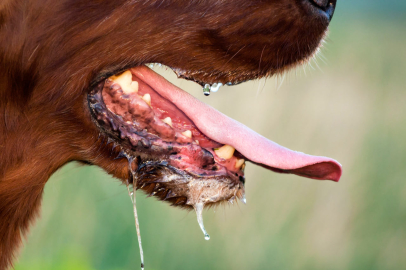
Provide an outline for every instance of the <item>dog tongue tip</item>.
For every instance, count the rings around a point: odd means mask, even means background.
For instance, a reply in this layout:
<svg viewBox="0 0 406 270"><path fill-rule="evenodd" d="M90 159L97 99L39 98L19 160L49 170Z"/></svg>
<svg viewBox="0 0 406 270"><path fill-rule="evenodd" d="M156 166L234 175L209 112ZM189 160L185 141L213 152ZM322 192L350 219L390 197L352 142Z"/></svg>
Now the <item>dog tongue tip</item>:
<svg viewBox="0 0 406 270"><path fill-rule="evenodd" d="M333 159L325 157L308 155L300 152L296 152L282 147L283 151L276 149L274 150L279 159L272 159L262 158L261 161L254 162L259 165L270 170L280 173L291 174L318 180L331 180L337 182L340 180L342 173L342 165Z"/></svg>
<svg viewBox="0 0 406 270"><path fill-rule="evenodd" d="M324 161L291 171L291 172L300 176L308 177L313 179L322 180L330 180L335 182L339 181L342 175L342 166L337 161L330 159L326 159L326 161Z"/></svg>

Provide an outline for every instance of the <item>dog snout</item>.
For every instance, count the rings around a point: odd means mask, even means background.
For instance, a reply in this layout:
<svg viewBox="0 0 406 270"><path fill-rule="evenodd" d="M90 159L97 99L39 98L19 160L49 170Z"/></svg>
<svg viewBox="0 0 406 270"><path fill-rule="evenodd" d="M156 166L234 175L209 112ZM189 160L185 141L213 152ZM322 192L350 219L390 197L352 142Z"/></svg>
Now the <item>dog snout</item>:
<svg viewBox="0 0 406 270"><path fill-rule="evenodd" d="M326 13L326 15L328 15L330 21L332 19L335 9L337 0L308 0L311 4L319 9L320 9Z"/></svg>

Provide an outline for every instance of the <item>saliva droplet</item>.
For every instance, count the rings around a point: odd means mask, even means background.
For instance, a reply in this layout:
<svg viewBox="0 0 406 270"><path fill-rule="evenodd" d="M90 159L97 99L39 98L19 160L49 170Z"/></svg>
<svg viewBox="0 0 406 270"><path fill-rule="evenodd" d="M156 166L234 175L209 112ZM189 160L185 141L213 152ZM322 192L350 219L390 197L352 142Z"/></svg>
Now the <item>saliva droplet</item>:
<svg viewBox="0 0 406 270"><path fill-rule="evenodd" d="M241 199L241 200L245 205L246 203L246 197L244 193Z"/></svg>
<svg viewBox="0 0 406 270"><path fill-rule="evenodd" d="M209 96L210 94L210 88L211 88L209 84L205 84L204 89L203 87L203 92L205 96Z"/></svg>
<svg viewBox="0 0 406 270"><path fill-rule="evenodd" d="M214 83L210 88L211 92L217 92L222 85L223 87L223 84L221 83Z"/></svg>
<svg viewBox="0 0 406 270"><path fill-rule="evenodd" d="M210 240L210 236L209 235L205 229L204 227L202 214L204 205L203 203L198 203L194 205L194 208L196 212L197 216L197 220L200 227L204 235L205 240Z"/></svg>

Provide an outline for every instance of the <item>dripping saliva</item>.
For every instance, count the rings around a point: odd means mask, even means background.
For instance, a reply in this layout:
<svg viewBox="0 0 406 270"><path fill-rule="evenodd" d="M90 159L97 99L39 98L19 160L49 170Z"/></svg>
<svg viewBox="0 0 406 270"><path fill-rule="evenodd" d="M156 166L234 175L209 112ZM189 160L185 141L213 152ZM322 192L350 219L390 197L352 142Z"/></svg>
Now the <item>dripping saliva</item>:
<svg viewBox="0 0 406 270"><path fill-rule="evenodd" d="M126 183L128 192L129 195L133 205L133 210L135 219L135 223L137 234L137 236L139 247L141 262L141 270L144 270L144 258L140 231L138 218L136 206L136 185L137 187L136 181L136 177L134 172L132 168L132 164L133 160L131 157L127 157L129 164L129 178Z"/></svg>
<svg viewBox="0 0 406 270"><path fill-rule="evenodd" d="M200 227L204 235L205 240L210 240L210 236L209 235L205 229L203 222L203 218L202 214L204 206L204 204L202 203L196 203L194 206L194 208L196 212L197 216L197 220Z"/></svg>
<svg viewBox="0 0 406 270"><path fill-rule="evenodd" d="M223 84L221 83L214 83L210 88L211 92L217 92Z"/></svg>
<svg viewBox="0 0 406 270"><path fill-rule="evenodd" d="M204 88L203 89L203 93L205 96L209 96L210 94L210 90L211 92L210 87L210 85L209 84L205 84Z"/></svg>
<svg viewBox="0 0 406 270"><path fill-rule="evenodd" d="M240 200L245 204L246 204L246 198L245 194L243 194Z"/></svg>
<svg viewBox="0 0 406 270"><path fill-rule="evenodd" d="M217 92L223 84L221 83L214 83L213 85L207 84L206 83L204 87L203 88L203 92L205 96L209 96L211 92Z"/></svg>

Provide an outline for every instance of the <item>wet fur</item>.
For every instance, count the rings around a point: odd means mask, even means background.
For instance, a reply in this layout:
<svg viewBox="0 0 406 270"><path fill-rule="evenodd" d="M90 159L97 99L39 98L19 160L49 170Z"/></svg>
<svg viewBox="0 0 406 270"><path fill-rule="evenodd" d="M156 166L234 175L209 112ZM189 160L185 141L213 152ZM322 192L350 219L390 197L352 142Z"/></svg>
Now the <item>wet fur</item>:
<svg viewBox="0 0 406 270"><path fill-rule="evenodd" d="M328 23L322 16L311 15L308 7L301 4L302 0L239 0L221 1L215 0L197 1L165 0L136 1L120 0L1 0L0 5L0 245L0 269L6 269L11 266L22 238L38 213L44 186L51 175L62 166L72 160L99 166L117 178L128 179L127 160L111 160L111 148L91 120L86 103L86 94L95 83L121 70L148 62L158 62L183 71L182 76L201 82L238 82L279 73L292 66L307 60L313 55L325 33Z"/></svg>

